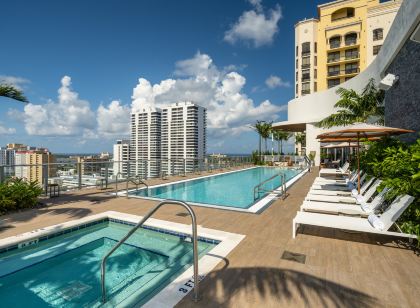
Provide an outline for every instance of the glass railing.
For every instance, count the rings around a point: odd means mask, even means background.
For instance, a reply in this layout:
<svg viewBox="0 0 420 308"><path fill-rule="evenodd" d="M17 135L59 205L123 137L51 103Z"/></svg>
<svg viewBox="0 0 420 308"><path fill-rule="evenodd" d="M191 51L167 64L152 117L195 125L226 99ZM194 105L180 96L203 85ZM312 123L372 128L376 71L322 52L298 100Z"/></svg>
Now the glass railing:
<svg viewBox="0 0 420 308"><path fill-rule="evenodd" d="M59 188L60 192L92 188L101 189L112 188L120 182L126 182L128 177L138 176L142 179L164 178L174 176L186 176L203 172L210 172L230 168L247 166L251 164L251 156L244 156L214 157L210 156L203 159L196 159L192 158L180 159L127 160L123 161L78 162L74 159L62 159L58 162L42 164L0 165L0 182L4 182L15 178L19 178L29 182L37 182L44 190L46 194L53 188Z"/></svg>
<svg viewBox="0 0 420 308"><path fill-rule="evenodd" d="M350 68L348 69L332 71L329 71L328 73L328 77L339 76L339 75L354 74L359 73L360 69L358 68Z"/></svg>

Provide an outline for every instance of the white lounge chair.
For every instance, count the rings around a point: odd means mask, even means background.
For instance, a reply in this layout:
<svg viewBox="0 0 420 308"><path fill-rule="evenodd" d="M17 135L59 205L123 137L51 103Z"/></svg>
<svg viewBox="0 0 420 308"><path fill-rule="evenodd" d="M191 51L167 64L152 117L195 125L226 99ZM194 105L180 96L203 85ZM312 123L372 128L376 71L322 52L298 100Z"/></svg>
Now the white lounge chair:
<svg viewBox="0 0 420 308"><path fill-rule="evenodd" d="M345 188L344 190L342 187L329 187L329 189L319 189L311 187L310 191L309 192L310 194L319 195L330 195L335 196L333 195L340 196L351 196L352 192L353 186ZM371 178L370 180L364 183L362 181L362 185L360 193L363 194L370 185L374 182L375 178Z"/></svg>
<svg viewBox="0 0 420 308"><path fill-rule="evenodd" d="M333 168L324 168L320 169L319 174L320 176L325 175L345 175L348 171L350 165L347 161L343 166L337 169Z"/></svg>
<svg viewBox="0 0 420 308"><path fill-rule="evenodd" d="M346 203L355 204L363 202L367 202L373 195L375 193L376 189L380 182L376 181L379 183L374 183L368 190L370 183L365 183L361 188L359 195L344 196L336 195L337 196L331 195L324 195L308 193L306 197L305 196L305 201L314 201L325 202Z"/></svg>
<svg viewBox="0 0 420 308"><path fill-rule="evenodd" d="M329 185L344 186L344 187L348 185L349 182L353 182L353 183L357 181L357 172L355 172L351 174L348 179L331 179L320 177L315 178L313 185L321 185L319 186L325 185ZM363 171L361 171L361 176L363 176Z"/></svg>
<svg viewBox="0 0 420 308"><path fill-rule="evenodd" d="M377 219L383 224L382 230L374 227L369 221L369 219L324 214L305 212L298 212L293 220L292 233L294 239L299 225L308 225L331 228L379 234L402 237L406 237L412 239L418 237L415 235L389 231L387 231L396 221L404 211L413 201L414 197L407 195L397 197L397 198L380 217L374 217Z"/></svg>
<svg viewBox="0 0 420 308"><path fill-rule="evenodd" d="M380 193L376 195L372 202L368 202L361 205L347 204L334 203L328 202L320 202L304 201L300 208L301 211L314 212L339 215L340 214L349 215L347 214L355 215L359 215L363 217L366 217L377 210L383 203L385 194L387 190L385 187Z"/></svg>

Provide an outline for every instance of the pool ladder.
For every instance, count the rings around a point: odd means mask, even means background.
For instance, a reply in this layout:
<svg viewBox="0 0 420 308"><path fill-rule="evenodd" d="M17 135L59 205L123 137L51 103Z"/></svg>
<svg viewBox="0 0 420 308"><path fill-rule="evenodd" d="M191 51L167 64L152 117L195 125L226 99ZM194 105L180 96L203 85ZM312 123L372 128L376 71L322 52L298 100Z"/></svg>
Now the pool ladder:
<svg viewBox="0 0 420 308"><path fill-rule="evenodd" d="M140 185L145 185L147 189L149 188L148 184L142 179L141 178L141 177L137 175L138 176L128 177L126 180L126 197L129 198L129 182L130 182L136 186L136 193L138 190ZM116 188L117 190L117 185ZM116 193L117 195L117 192Z"/></svg>
<svg viewBox="0 0 420 308"><path fill-rule="evenodd" d="M280 177L281 182L282 198L285 199L286 197L286 188L287 190L286 183L286 176L283 172L279 172L281 173L276 174L269 178L263 181L254 187L254 200L258 199L259 193L262 192L266 192L273 193L279 191L277 190L265 190L263 187L263 185L272 180L276 178L276 177Z"/></svg>
<svg viewBox="0 0 420 308"><path fill-rule="evenodd" d="M169 205L169 204L182 206L187 210L191 217L192 223L192 232L193 254L193 278L194 282L193 297L193 301L197 302L200 300L199 291L199 283L198 260L198 246L197 223L196 216L193 210L190 205L185 202L173 200L164 200L151 210L118 242L103 258L101 264L101 281L102 299L102 303L106 303L107 301L105 282L106 278L106 263L108 258L138 229L161 207L164 205Z"/></svg>

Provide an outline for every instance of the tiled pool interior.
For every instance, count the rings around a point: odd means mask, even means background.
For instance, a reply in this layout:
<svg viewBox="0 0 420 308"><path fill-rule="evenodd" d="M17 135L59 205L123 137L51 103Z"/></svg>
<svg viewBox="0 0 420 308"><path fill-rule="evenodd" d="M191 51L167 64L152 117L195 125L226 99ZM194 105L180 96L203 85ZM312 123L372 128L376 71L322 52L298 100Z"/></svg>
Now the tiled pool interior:
<svg viewBox="0 0 420 308"><path fill-rule="evenodd" d="M292 168L260 167L248 169L186 181L149 188L131 192L130 194L143 197L162 199L171 199L195 203L236 208L241 209L247 209L268 194L265 192L259 194L255 200L254 195L254 187L265 180L277 174L283 173L286 177L286 182L299 174L303 170ZM263 188L266 190L272 190L278 188L281 184L281 177L277 177L266 183Z"/></svg>

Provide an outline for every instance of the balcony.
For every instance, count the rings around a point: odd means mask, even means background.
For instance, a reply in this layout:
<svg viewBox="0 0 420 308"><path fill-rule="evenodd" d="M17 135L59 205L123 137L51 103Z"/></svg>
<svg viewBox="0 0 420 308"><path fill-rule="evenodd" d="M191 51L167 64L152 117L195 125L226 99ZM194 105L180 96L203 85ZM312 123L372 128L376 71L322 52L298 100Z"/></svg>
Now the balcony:
<svg viewBox="0 0 420 308"><path fill-rule="evenodd" d="M310 81L310 75L309 74L305 74L303 75L302 76L301 81L304 82Z"/></svg>
<svg viewBox="0 0 420 308"><path fill-rule="evenodd" d="M304 57L310 56L311 52L309 51L302 51L301 56Z"/></svg>
<svg viewBox="0 0 420 308"><path fill-rule="evenodd" d="M357 39L347 39L349 40L345 40L345 46L352 46L357 44Z"/></svg>
<svg viewBox="0 0 420 308"><path fill-rule="evenodd" d="M350 54L346 55L343 57L333 57L327 58L327 61L328 65L333 64L335 64L341 62L345 62L343 63L350 61L358 60L360 57L359 53L355 53L357 54Z"/></svg>
<svg viewBox="0 0 420 308"><path fill-rule="evenodd" d="M357 74L361 71L360 70L359 68L347 68L349 69L340 70L328 71L327 76L329 77L327 78L333 77L349 75Z"/></svg>
<svg viewBox="0 0 420 308"><path fill-rule="evenodd" d="M301 91L301 95L306 95L311 93L309 89L307 90L303 90Z"/></svg>
<svg viewBox="0 0 420 308"><path fill-rule="evenodd" d="M302 64L301 67L302 69L306 69L310 68L310 64Z"/></svg>

